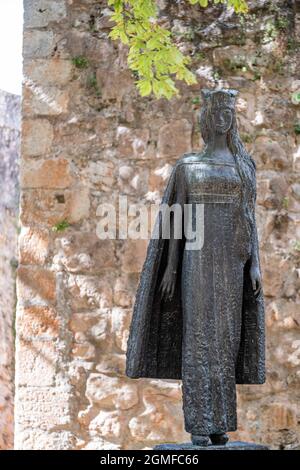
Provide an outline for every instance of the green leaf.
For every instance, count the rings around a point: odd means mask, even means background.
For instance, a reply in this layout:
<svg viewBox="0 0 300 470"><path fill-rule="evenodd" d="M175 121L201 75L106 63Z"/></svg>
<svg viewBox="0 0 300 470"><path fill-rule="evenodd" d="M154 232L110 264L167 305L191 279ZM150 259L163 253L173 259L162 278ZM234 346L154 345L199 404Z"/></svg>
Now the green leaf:
<svg viewBox="0 0 300 470"><path fill-rule="evenodd" d="M148 49L153 50L160 47L160 42L157 37L155 37L151 38L148 42L147 40L147 44L146 44Z"/></svg>
<svg viewBox="0 0 300 470"><path fill-rule="evenodd" d="M127 35L124 31L120 31L119 33L119 37L122 43L125 44L129 44L129 39Z"/></svg>
<svg viewBox="0 0 300 470"><path fill-rule="evenodd" d="M137 85L139 90L142 97L147 96L151 94L152 88L151 81L149 80L140 80Z"/></svg>
<svg viewBox="0 0 300 470"><path fill-rule="evenodd" d="M128 46L128 53L127 60L129 68L137 79L136 84L141 96L148 96L152 93L159 98L163 97L169 99L178 94L174 79L181 80L190 85L197 83L196 76L188 67L192 59L183 54L172 40L171 32L159 24L157 13L157 0L108 0L108 4L112 11L111 19L114 23L109 36L113 40L118 40ZM248 9L246 0L211 0L211 4L225 3L229 7L233 7L237 13L244 13ZM205 9L208 5L208 0L186 0L192 5L199 5Z"/></svg>

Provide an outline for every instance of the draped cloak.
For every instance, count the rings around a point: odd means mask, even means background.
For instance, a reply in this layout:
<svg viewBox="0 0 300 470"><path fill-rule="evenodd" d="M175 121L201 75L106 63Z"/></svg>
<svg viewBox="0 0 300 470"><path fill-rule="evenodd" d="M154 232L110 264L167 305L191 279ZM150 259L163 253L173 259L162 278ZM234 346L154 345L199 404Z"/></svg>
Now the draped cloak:
<svg viewBox="0 0 300 470"><path fill-rule="evenodd" d="M149 241L146 258L142 271L136 297L127 348L126 375L133 378L182 379L182 351L183 329L181 294L181 275L177 276L175 293L171 300L162 300L159 288L167 265L169 240L162 238L162 218L158 216L156 222L156 228L155 233L159 232L159 237L152 237ZM265 380L265 329L263 292L255 297L250 277L250 261L245 264L244 273L242 311L241 338L235 373L236 384L262 384ZM181 158L173 169L162 199L162 204L172 205L176 196L175 177L178 164L183 163ZM252 228L251 242L258 259L258 248L256 224Z"/></svg>

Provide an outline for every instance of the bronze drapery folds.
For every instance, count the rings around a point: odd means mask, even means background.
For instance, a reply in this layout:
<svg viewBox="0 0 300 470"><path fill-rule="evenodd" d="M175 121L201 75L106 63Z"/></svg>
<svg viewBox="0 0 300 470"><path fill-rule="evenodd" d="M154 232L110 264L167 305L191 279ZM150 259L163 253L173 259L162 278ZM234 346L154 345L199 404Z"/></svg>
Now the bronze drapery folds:
<svg viewBox="0 0 300 470"><path fill-rule="evenodd" d="M238 134L235 110L236 90L202 90L203 103L200 119L201 131L205 146L201 153L190 153L180 158L173 169L161 202L171 207L175 203L179 204L186 218L185 205L193 207L188 216L192 226L202 223L203 245L198 249L187 249L187 239L184 230L186 219L182 227L182 238L174 240L174 226L170 239L163 238L163 218L159 215L157 221L160 237L150 239L146 258L138 287L128 343L126 375L133 378L146 377L165 379L182 379L183 389L183 406L186 430L194 437L193 442L198 442L195 436L207 436L200 443L207 444L210 438L213 443L226 443L225 432L237 429L236 410L236 384L263 384L265 379L265 357L264 304L260 273L259 252L255 214L256 188L255 163L245 149ZM198 203L203 207L201 221L195 208Z"/></svg>

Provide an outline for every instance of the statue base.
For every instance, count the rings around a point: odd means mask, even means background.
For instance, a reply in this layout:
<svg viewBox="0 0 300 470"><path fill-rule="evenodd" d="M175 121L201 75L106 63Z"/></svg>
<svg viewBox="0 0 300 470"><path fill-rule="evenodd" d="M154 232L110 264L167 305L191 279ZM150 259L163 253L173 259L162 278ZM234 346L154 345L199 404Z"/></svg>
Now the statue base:
<svg viewBox="0 0 300 470"><path fill-rule="evenodd" d="M186 450L193 450L197 451L208 450L239 450L237 451L244 450L269 450L267 446L253 443L236 441L229 442L225 445L220 445L198 446L194 445L190 442L179 444L171 443L161 444L154 447L154 450L168 450L166 451L173 450L177 451Z"/></svg>

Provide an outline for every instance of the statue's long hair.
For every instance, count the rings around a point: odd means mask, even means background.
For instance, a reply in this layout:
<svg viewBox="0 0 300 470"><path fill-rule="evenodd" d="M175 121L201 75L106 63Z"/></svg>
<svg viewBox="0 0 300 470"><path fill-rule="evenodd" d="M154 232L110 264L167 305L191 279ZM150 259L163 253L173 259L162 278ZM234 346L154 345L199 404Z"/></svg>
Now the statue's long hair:
<svg viewBox="0 0 300 470"><path fill-rule="evenodd" d="M234 156L239 174L243 183L243 205L245 220L250 237L252 235L255 224L255 210L256 188L256 166L254 161L250 155L246 150L239 135L235 110L231 108L232 114L232 123L227 135L227 140L228 146ZM205 152L208 145L213 140L215 132L213 129L214 124L212 119L211 106L207 104L203 106L200 115L200 122L201 132L205 145L203 152Z"/></svg>

